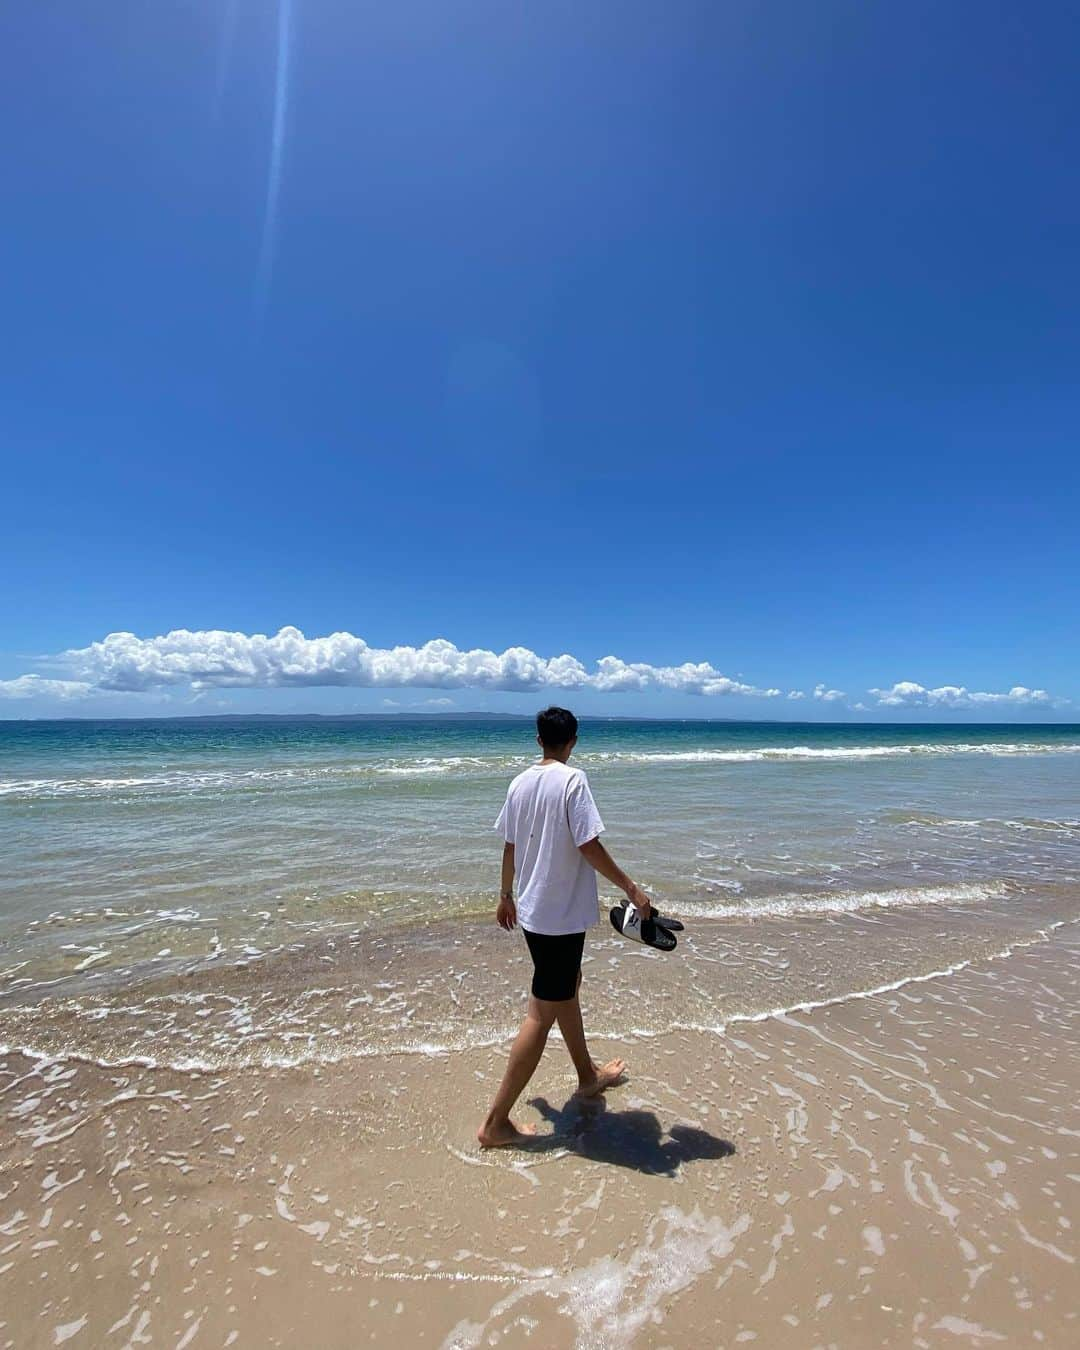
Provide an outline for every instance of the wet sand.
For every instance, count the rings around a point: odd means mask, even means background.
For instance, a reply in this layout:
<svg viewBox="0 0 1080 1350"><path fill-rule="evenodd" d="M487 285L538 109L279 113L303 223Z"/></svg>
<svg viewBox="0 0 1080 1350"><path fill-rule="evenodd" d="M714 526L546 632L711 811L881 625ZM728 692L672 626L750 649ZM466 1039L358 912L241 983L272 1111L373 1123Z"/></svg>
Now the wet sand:
<svg viewBox="0 0 1080 1350"><path fill-rule="evenodd" d="M1080 1111L1080 930L1070 922L1005 957L817 1008L719 1027L605 1037L594 1050L628 1057L631 1077L596 1106L575 1104L564 1049L554 1041L519 1113L539 1124L543 1137L529 1150L481 1154L472 1135L505 1064L507 1007L477 1008L460 985L461 1015L490 1021L491 1040L432 1053L346 1054L338 1062L167 1068L169 1027L151 1022L140 1048L161 1066L0 1056L0 1344L12 1346L374 1345L599 1347L1047 1345L1080 1344ZM651 1025L639 1012L654 984L623 978L618 998L601 1008L604 1031ZM600 945L587 979L596 980L613 947ZM520 979L516 957L502 977Z"/></svg>

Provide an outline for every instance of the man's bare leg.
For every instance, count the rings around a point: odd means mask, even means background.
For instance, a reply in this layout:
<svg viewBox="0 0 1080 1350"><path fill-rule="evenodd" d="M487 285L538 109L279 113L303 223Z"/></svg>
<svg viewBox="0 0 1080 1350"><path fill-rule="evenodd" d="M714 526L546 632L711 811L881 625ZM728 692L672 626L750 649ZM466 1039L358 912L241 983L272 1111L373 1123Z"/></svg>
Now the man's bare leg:
<svg viewBox="0 0 1080 1350"><path fill-rule="evenodd" d="M510 1112L539 1064L552 1025L555 1021L560 1004L537 999L530 995L526 1017L512 1046L506 1070L491 1109L477 1133L477 1137L482 1147L497 1147L515 1143L536 1132L534 1126L517 1127L510 1119Z"/></svg>
<svg viewBox="0 0 1080 1350"><path fill-rule="evenodd" d="M624 1073L626 1065L622 1059L615 1059L602 1066L596 1065L589 1052L584 1031L579 998L581 976L579 972L576 991L573 999L555 1004L558 1025L579 1077L579 1094L583 1096L593 1096L615 1083Z"/></svg>

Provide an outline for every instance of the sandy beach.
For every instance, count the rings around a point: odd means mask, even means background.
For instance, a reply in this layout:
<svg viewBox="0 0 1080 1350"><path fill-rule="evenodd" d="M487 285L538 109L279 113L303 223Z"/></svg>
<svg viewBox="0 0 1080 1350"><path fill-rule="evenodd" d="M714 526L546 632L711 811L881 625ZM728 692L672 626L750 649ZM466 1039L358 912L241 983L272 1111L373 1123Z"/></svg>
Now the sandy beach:
<svg viewBox="0 0 1080 1350"><path fill-rule="evenodd" d="M333 1063L212 1071L6 1054L0 1064L3 1141L0 1157L0 1324L4 1346L417 1344L450 1347L533 1344L550 1347L1075 1345L1080 1331L1077 1291L1080 1061L1080 933L1066 922L1024 946L876 994L703 1030L604 1038L596 1049L627 1054L630 1078L595 1106L570 1100L566 1059L553 1044L520 1114L539 1123L542 1138L529 1150L481 1154L472 1133L504 1063L507 1039L451 1051L352 1055ZM361 1002L389 982L369 956L353 970L352 996ZM615 936L593 937L595 963L627 960ZM645 998L623 972L621 990L603 1020Z"/></svg>

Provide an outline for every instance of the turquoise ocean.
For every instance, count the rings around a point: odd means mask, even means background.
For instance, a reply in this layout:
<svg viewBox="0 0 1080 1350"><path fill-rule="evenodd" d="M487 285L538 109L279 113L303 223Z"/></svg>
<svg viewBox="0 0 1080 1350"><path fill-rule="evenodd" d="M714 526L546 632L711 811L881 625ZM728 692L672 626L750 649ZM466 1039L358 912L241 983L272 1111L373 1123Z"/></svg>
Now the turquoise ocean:
<svg viewBox="0 0 1080 1350"><path fill-rule="evenodd" d="M189 1044L231 1049L249 1034L266 1041L251 1001L290 996L275 1010L302 1049L343 1037L347 998L309 1017L314 961L357 1001L355 964L382 950L400 1019L381 1022L384 1046L406 1045L405 1030L434 1025L439 943L453 942L458 980L489 981L487 1033L501 1032L503 949L492 947L490 917L498 882L499 842L492 828L509 779L536 756L531 720L442 718L1 722L0 732L0 1043L97 1053L103 1025L114 1057L174 1034ZM720 1011L752 1015L802 999L827 1000L997 951L1080 916L1080 726L736 723L584 719L574 761L589 774L615 858L689 926L678 968L687 982L681 997L697 1025ZM185 1023L131 1012L141 999L205 1001ZM204 1003L217 997L248 1002L224 1021ZM426 1020L409 996L414 984L434 1001ZM605 925L600 954L626 951ZM457 959L476 933L476 971Z"/></svg>

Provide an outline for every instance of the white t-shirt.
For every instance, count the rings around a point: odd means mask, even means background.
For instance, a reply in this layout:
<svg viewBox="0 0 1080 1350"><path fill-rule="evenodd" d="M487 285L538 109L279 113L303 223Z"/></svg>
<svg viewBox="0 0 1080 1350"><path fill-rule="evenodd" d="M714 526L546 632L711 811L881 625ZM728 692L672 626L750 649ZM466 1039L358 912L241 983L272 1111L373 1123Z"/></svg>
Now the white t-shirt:
<svg viewBox="0 0 1080 1350"><path fill-rule="evenodd" d="M579 851L579 846L597 837L604 829L584 771L557 762L529 767L511 781L503 808L495 824L506 842L514 844L518 921L525 930L545 935L579 933L598 922L598 892L595 872Z"/></svg>

